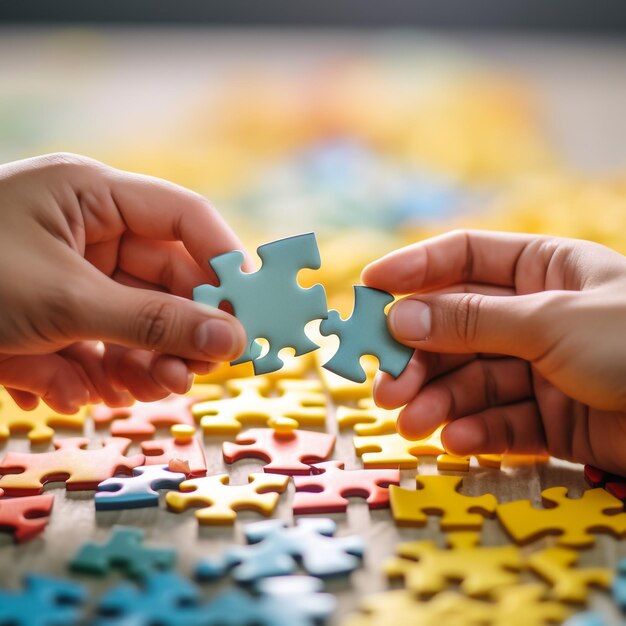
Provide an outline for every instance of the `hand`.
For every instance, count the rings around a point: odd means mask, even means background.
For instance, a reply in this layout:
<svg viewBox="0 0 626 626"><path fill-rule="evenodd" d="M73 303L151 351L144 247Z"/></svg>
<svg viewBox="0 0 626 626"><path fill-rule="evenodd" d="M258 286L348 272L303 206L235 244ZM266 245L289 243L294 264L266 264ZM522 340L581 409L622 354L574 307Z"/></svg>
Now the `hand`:
<svg viewBox="0 0 626 626"><path fill-rule="evenodd" d="M243 249L240 242L205 198L165 181L119 171L87 158L61 154L35 158L0 166L0 381L22 408L33 408L40 397L59 412L73 412L88 401L120 405L134 398L149 401L189 389L192 372L207 373L213 361L232 360L244 350L245 333L233 315L189 301L194 285L216 281L207 259L232 249Z"/></svg>
<svg viewBox="0 0 626 626"><path fill-rule="evenodd" d="M546 453L577 462L593 464L608 471L626 474L626 258L603 246L589 242L530 235L460 231L423 241L390 254L364 268L362 280L368 286L410 296L394 304L389 313L389 329L400 342L418 349L408 367L397 380L383 374L375 383L376 402L390 409L407 404L399 415L398 428L404 436L417 440L446 423L442 436L445 447L455 454L496 453Z"/></svg>

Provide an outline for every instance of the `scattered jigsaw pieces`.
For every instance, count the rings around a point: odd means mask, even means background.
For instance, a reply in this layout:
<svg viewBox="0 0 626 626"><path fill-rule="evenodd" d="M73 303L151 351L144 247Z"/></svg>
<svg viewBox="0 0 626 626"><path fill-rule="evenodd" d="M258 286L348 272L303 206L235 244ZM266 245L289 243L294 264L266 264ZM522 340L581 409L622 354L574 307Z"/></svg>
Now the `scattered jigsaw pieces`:
<svg viewBox="0 0 626 626"><path fill-rule="evenodd" d="M271 386L270 381L262 378L233 380L227 383L227 389L234 397L209 400L196 404L193 408L193 415L200 420L200 425L206 435L230 435L239 433L243 425L260 422L266 424L271 420L294 420L300 426L324 427L327 413L325 396L322 392L320 382L311 380L279 380L275 386L281 395L268 397Z"/></svg>
<svg viewBox="0 0 626 626"><path fill-rule="evenodd" d="M375 374L378 370L378 362L376 358L371 356L366 355L361 359L361 363L366 375L366 382L360 383L347 379L323 368L322 364L331 358L334 351L326 348L323 341L327 338L320 336L322 340L320 349L315 354L315 360L318 373L324 387L331 397L336 402L344 402L350 400L354 400L365 399L371 397L372 393Z"/></svg>
<svg viewBox="0 0 626 626"><path fill-rule="evenodd" d="M64 481L67 490L85 490L96 489L99 483L119 473L130 473L134 468L144 463L144 455L123 456L132 441L124 438L106 438L100 448L85 450L89 442L88 438L79 437L55 440L55 451L41 453L26 453L8 452L0 464L0 486L7 495L30 495L41 493L45 484L49 482Z"/></svg>
<svg viewBox="0 0 626 626"><path fill-rule="evenodd" d="M441 427L425 439L414 441L407 440L397 433L377 436L355 437L353 441L356 452L362 459L365 468L389 468L410 469L417 468L418 456L438 456L444 452L440 437Z"/></svg>
<svg viewBox="0 0 626 626"><path fill-rule="evenodd" d="M14 531L13 538L18 543L27 542L42 532L48 523L54 500L53 494L47 494L17 498L2 498L3 492L0 488L0 529L7 528Z"/></svg>
<svg viewBox="0 0 626 626"><path fill-rule="evenodd" d="M586 491L581 498L576 499L568 498L566 487L553 487L542 492L543 505L550 508L534 509L528 500L507 503L499 506L497 510L498 518L512 539L521 544L533 541L547 535L557 535L557 544L562 546L580 548L593 545L596 533L609 533L618 538L626 535L626 515L623 511L622 502L602 489L594 489Z"/></svg>
<svg viewBox="0 0 626 626"><path fill-rule="evenodd" d="M497 602L494 607L493 626L543 626L547 623L560 624L567 618L571 611L568 607L561 603L546 599L546 589L544 585L537 583L531 583L497 589L494 593Z"/></svg>
<svg viewBox="0 0 626 626"><path fill-rule="evenodd" d="M400 474L398 470L358 470L348 471L344 470L344 463L340 461L328 461L311 466L314 474L310 476L294 476L296 491L293 501L293 510L295 515L312 513L319 514L337 512L343 512L347 510L349 497L364 497L370 509L384 508L389 505L389 484L400 485Z"/></svg>
<svg viewBox="0 0 626 626"><path fill-rule="evenodd" d="M191 507L202 507L194 513L200 524L216 525L234 523L237 511L244 510L252 510L267 516L273 512L278 502L279 496L286 489L289 477L258 473L249 475L249 485L229 485L230 476L224 474L188 480L179 485L180 492L169 492L166 496L167 505L176 512L181 512Z"/></svg>
<svg viewBox="0 0 626 626"><path fill-rule="evenodd" d="M427 515L436 515L441 516L440 526L443 531L464 530L478 530L482 528L484 517L492 517L497 507L497 499L491 494L476 496L466 496L457 492L462 480L459 476L416 476L417 490L409 490L393 485L389 486L391 508L396 524L406 526L423 526L427 520Z"/></svg>
<svg viewBox="0 0 626 626"><path fill-rule="evenodd" d="M300 519L295 527L286 527L281 520L268 520L247 525L245 529L246 538L251 545L243 546L233 546L227 549L219 559L203 561L195 571L200 580L212 580L230 569L232 577L239 582L250 583L266 577L287 575L296 571L299 560L307 573L320 577L335 576L348 573L360 566L365 546L363 539L357 536L334 538L336 525L332 520L323 518Z"/></svg>
<svg viewBox="0 0 626 626"><path fill-rule="evenodd" d="M245 255L240 251L232 251L213 258L209 262L220 281L220 286L202 285L195 288L193 294L194 300L215 307L224 302L229 302L236 316L242 323L247 333L248 345L244 353L233 364L253 361L255 374L263 374L278 370L282 367L283 362L278 355L283 348L294 348L296 356L308 353L319 348L305 335L304 328L309 321L326 318L328 313L324 288L320 284L304 290L297 282L297 273L303 269L319 269L321 262L315 234L309 233L261 245L257 250L263 266L255 273L245 273L241 270ZM261 349L256 340L263 338L269 342L269 352L261 357Z"/></svg>
<svg viewBox="0 0 626 626"><path fill-rule="evenodd" d="M185 472L192 477L206 476L207 470L206 459L201 441L194 437L195 428L187 425L173 425L171 429L172 438L147 441L142 442L141 447L145 457L145 465L167 465L172 461L180 461L187 464Z"/></svg>
<svg viewBox="0 0 626 626"><path fill-rule="evenodd" d="M626 478L613 474L608 473L591 465L584 465L584 474L586 481L593 487L602 487L612 495L621 500L626 502Z"/></svg>
<svg viewBox="0 0 626 626"><path fill-rule="evenodd" d="M87 408L81 408L77 413L70 415L59 414L49 407L41 400L37 407L31 410L24 410L19 407L4 388L0 387L0 441L8 439L10 435L19 432L27 432L31 443L44 443L50 441L55 434L54 427L61 427L82 430L87 416Z"/></svg>
<svg viewBox="0 0 626 626"><path fill-rule="evenodd" d="M136 578L144 578L157 570L167 570L174 566L176 559L175 549L147 547L143 545L144 532L137 528L114 526L106 544L85 543L74 557L70 563L70 568L77 572L103 576L109 574L114 567L118 567L128 576Z"/></svg>
<svg viewBox="0 0 626 626"><path fill-rule="evenodd" d="M99 484L95 497L95 510L119 510L159 506L159 489L176 489L187 478L185 474L169 471L167 466L158 466L143 466L133 469L133 477L112 477Z"/></svg>
<svg viewBox="0 0 626 626"><path fill-rule="evenodd" d="M116 436L127 437L133 439L147 439L153 437L156 432L157 427L169 427L173 425L180 424L193 427L195 423L191 410L192 405L202 400L221 397L222 393L221 386L203 385L203 394L194 396L184 395L172 395L157 402L137 402L129 407L119 408L112 408L101 405L93 407L92 415L96 427L103 427L111 422L111 435Z"/></svg>
<svg viewBox="0 0 626 626"><path fill-rule="evenodd" d="M421 595L431 595L444 590L451 581L460 582L460 591L469 596L487 596L500 587L511 585L519 582L519 572L524 564L519 548L511 545L501 546L477 546L479 536L475 533L461 532L448 535L449 549L440 550L433 541L422 541L400 544L397 549L397 553L401 558L390 559L385 566L385 573L392 578L403 577L407 589Z"/></svg>
<svg viewBox="0 0 626 626"><path fill-rule="evenodd" d="M329 311L327 319L321 320L320 329L322 335L338 335L340 340L340 346L335 354L323 367L345 378L361 383L366 381L367 376L360 363L360 358L365 355L372 355L377 357L380 369L397 378L405 368L414 353L413 349L396 342L390 334L387 327L387 318L384 312L385 306L393 301L393 296L386 292L362 286L354 286L354 309L350 318L343 320L337 311Z"/></svg>
<svg viewBox="0 0 626 626"><path fill-rule="evenodd" d="M528 557L528 565L539 576L552 585L551 596L562 602L586 602L590 586L609 588L613 577L613 571L607 568L580 568L574 567L580 559L575 551L564 548L552 547L533 554Z"/></svg>
<svg viewBox="0 0 626 626"><path fill-rule="evenodd" d="M249 430L237 437L236 442L223 442L223 455L227 463L233 463L241 459L252 458L258 458L267 462L263 469L267 473L285 474L290 475L309 474L311 470L310 464L326 460L331 453L335 442L335 436L331 434L298 430L282 433L270 428Z"/></svg>
<svg viewBox="0 0 626 626"><path fill-rule="evenodd" d="M69 581L34 574L30 574L24 578L24 591L18 591L0 590L0 625L5 626L71 626L75 624L83 623L81 606L87 598L86 590L79 584Z"/></svg>
<svg viewBox="0 0 626 626"><path fill-rule="evenodd" d="M379 407L375 404L372 398L365 398L358 402L357 408L342 406L337 407L336 414L337 423L340 429L344 429L349 427L353 427L358 436L369 436L382 435L396 433L396 423L400 410L386 410Z"/></svg>
<svg viewBox="0 0 626 626"><path fill-rule="evenodd" d="M465 472L469 471L471 456L462 457L451 455L446 453L437 457L437 469L440 471L458 471ZM489 454L487 455L474 455L478 463L482 467L486 467L496 469L500 468L502 460L502 455Z"/></svg>

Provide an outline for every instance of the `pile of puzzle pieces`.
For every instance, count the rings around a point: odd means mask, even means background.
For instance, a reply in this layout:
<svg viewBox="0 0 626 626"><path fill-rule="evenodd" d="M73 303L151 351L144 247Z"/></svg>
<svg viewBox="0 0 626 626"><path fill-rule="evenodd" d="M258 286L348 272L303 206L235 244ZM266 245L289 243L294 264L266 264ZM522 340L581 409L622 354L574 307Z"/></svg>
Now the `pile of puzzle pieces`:
<svg viewBox="0 0 626 626"><path fill-rule="evenodd" d="M347 333L348 352L342 352L343 333L337 355L343 365L329 367L322 352L298 356L312 348L301 328L311 319L334 319L319 303L319 289L303 290L294 282L297 269L316 266L314 253L305 264L288 262L296 238L285 240L269 256L260 248L265 270L283 254L288 256L279 263L305 303L301 312L294 308L301 336L284 338L281 330L297 331L283 319L271 328L248 328L249 348L246 360L198 379L187 394L119 409L97 406L73 416L61 416L41 405L34 411L19 410L4 390L0 395L0 434L11 444L25 432L34 448L30 451L9 449L0 460L0 528L9 530L17 544L42 536L50 519L57 515L49 485L62 483L67 491L86 492L100 525L106 526L106 511L152 508L169 516L173 526L190 520L207 527L235 525L242 539L213 554L203 555L184 572L172 547L145 546L142 529L114 526L103 542L89 542L77 548L62 578L24 571L23 588L0 590L0 626L79 624L311 626L333 619L337 599L325 590L326 579L349 576L361 568L370 548L362 536L337 534L337 521L319 515L347 515L351 498L362 498L371 510L388 510L388 522L414 529L418 540L397 543L394 553L375 565L395 588L362 598L358 611L341 621L346 626L383 626L397 624L539 625L566 621L581 626L604 623L605 615L592 610L582 613L593 589L610 590L616 612L626 609L626 561L617 568L586 566L580 550L593 546L599 534L626 537L625 480L588 466L584 473L592 488L575 498L559 485L542 491L542 508L526 500L502 502L495 495L468 490L463 480L475 471L496 473L512 459L493 455L464 458L449 456L442 447L439 429L423 440L407 441L395 431L397 412L380 409L372 401L373 361L363 360L365 383L356 383L360 376L341 377L346 362L356 371L364 354L382 355L372 345L353 347L361 323ZM230 253L212 262L217 273L235 270L243 286L253 276L240 273L241 255ZM226 472L212 472L206 457L207 439L219 442ZM234 479L232 469L252 458L263 465L242 481ZM253 303L244 301L242 313L235 295L219 291L212 301L216 305L226 298L244 319ZM511 542L484 542L485 522L500 527ZM336 458L336 441L352 431L353 455ZM437 522L440 540L420 539L420 531ZM271 519L242 524L239 512L251 511ZM274 517L279 503L289 508L293 524ZM290 290L278 289L271 299L288 307ZM271 351L259 357L257 339L268 339ZM291 346L297 354L283 363L278 351ZM315 242L307 236L296 244L300 254ZM419 473L424 461L432 461L436 474ZM377 320L384 324L384 303L374 307ZM74 436L56 436L54 428L74 429ZM96 427L96 438L83 436L86 426ZM105 582L95 590L89 581L94 575ZM355 311L364 303L358 287Z"/></svg>

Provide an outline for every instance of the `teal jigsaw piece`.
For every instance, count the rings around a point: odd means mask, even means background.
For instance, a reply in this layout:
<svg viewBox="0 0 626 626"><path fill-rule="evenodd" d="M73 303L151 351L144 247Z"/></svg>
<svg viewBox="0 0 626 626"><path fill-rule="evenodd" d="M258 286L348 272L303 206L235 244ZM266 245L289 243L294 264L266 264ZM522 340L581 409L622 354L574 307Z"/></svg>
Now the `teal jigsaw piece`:
<svg viewBox="0 0 626 626"><path fill-rule="evenodd" d="M306 572L314 576L324 577L341 575L351 572L360 565L365 546L363 539L357 536L335 538L336 523L332 520L325 518L298 519L296 527L286 527L281 520L267 520L247 525L245 531L246 538L250 545L244 546L233 546L227 549L219 559L201 561L196 570L196 577L201 580L212 580L231 570L232 578L242 583L251 583L266 577L287 575L296 571L299 561Z"/></svg>
<svg viewBox="0 0 626 626"><path fill-rule="evenodd" d="M622 612L626 613L626 559L622 559L618 564L615 577L612 586L612 593L615 604L620 608Z"/></svg>
<svg viewBox="0 0 626 626"><path fill-rule="evenodd" d="M71 581L32 574L25 577L23 591L0 590L0 626L70 626L81 623L83 617L80 605L86 601L87 593L83 586Z"/></svg>
<svg viewBox="0 0 626 626"><path fill-rule="evenodd" d="M140 529L114 525L108 543L100 545L89 542L83 545L70 563L70 568L74 571L102 576L107 574L115 567L121 568L126 575L137 578L143 578L157 570L170 569L175 564L176 552L170 548L152 548L143 546L144 532Z"/></svg>
<svg viewBox="0 0 626 626"><path fill-rule="evenodd" d="M354 306L352 315L344 321L336 310L330 311L327 318L321 321L320 330L323 336L338 335L340 342L339 348L329 361L323 364L324 368L347 379L361 383L366 380L366 374L359 362L363 355L373 355L378 359L380 369L397 378L405 368L414 353L413 349L398 343L388 331L387 320L384 310L387 305L393 301L393 296L387 292L362 286L354 286Z"/></svg>
<svg viewBox="0 0 626 626"><path fill-rule="evenodd" d="M186 479L186 475L182 473L169 471L167 466L154 466L141 466L134 469L132 477L115 477L107 479L99 484L95 496L95 510L122 510L158 506L159 502L158 489L176 489Z"/></svg>
<svg viewBox="0 0 626 626"><path fill-rule="evenodd" d="M246 273L241 270L245 255L240 251L232 251L213 258L209 262L220 282L220 286L200 285L193 290L193 299L209 306L217 307L224 302L230 303L236 316L245 328L248 342L246 350L233 364L252 361L255 374L265 374L281 369L283 362L277 354L284 348L293 348L297 356L316 350L318 346L305 335L304 328L308 322L324 318L328 315L325 291L320 284L304 289L298 284L297 275L301 269L319 269L321 261L315 235L310 233L275 241L261 246L257 250L263 266L255 273ZM261 357L261 348L256 340L263 338L269 343L269 352Z"/></svg>
<svg viewBox="0 0 626 626"><path fill-rule="evenodd" d="M565 621L562 626L609 626L604 617L598 613L590 611L585 611L574 615Z"/></svg>

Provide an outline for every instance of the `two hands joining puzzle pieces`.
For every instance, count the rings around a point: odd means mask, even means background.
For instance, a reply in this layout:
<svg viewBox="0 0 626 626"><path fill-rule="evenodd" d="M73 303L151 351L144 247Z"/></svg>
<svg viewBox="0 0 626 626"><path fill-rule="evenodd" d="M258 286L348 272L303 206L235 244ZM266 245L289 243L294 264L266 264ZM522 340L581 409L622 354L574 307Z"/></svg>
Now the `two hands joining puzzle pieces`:
<svg viewBox="0 0 626 626"><path fill-rule="evenodd" d="M396 342L388 332L384 308L394 300L389 293L362 286L354 286L355 301L353 313L349 319L343 321L337 311L328 311L324 287L318 284L306 289L298 286L297 273L303 269L320 269L321 262L315 234L309 233L280 240L260 246L257 250L263 266L255 273L245 273L242 269L245 257L241 251L232 251L211 259L210 264L220 281L220 286L202 285L194 289L193 300L215 307L227 301L246 330L248 342L247 349L234 364L252 361L255 374L266 374L280 369L284 365L278 354L284 348L293 348L297 357L319 348L304 332L305 325L314 320L321 320L320 331L324 336L337 335L340 341L339 349L323 367L345 378L358 382L365 382L366 375L359 361L363 355L374 355L379 361L380 369L395 377L401 374L413 354L413 350ZM265 355L256 339L265 339L269 344L269 351Z"/></svg>

